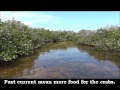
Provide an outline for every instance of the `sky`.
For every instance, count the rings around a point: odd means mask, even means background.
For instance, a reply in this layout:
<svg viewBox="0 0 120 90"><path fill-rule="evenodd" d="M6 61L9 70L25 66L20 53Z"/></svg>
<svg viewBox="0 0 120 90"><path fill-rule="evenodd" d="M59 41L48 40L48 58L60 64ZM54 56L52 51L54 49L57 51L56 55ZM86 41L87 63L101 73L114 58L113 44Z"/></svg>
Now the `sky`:
<svg viewBox="0 0 120 90"><path fill-rule="evenodd" d="M38 28L43 28L53 30L71 30L77 32L83 29L91 30L95 30L102 27L113 25L120 25L120 11L0 11L0 17L2 20L3 21L8 20L14 18L16 19L14 20L18 20L25 24L31 26L29 27Z"/></svg>

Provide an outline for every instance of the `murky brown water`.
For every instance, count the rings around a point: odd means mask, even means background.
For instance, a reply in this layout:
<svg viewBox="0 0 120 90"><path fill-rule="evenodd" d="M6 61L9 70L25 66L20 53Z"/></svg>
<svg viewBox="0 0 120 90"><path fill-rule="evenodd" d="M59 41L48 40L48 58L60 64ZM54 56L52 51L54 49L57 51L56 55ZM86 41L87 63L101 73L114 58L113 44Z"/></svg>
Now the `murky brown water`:
<svg viewBox="0 0 120 90"><path fill-rule="evenodd" d="M42 48L38 50L35 51L34 54L30 54L32 55L22 57L16 60L14 60L10 62L4 62L0 63L0 79L12 79L20 78L43 79L86 79L108 79L112 79L119 78L120 80L120 53L116 52L104 52L99 50L92 47L84 46L79 46L74 43L70 42L59 42L57 43L51 43L47 44Z"/></svg>

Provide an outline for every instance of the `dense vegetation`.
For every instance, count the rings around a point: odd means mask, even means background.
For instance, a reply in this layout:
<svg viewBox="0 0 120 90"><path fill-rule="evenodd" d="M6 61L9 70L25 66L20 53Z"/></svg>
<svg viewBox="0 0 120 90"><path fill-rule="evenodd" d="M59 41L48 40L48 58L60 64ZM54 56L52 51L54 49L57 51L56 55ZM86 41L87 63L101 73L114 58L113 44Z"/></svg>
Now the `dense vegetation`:
<svg viewBox="0 0 120 90"><path fill-rule="evenodd" d="M75 33L71 31L67 32L68 31L54 31L46 30L43 28L32 28L24 24L19 21L17 21L13 19L11 20L10 20L3 22L0 23L0 60L9 61L9 60L16 59L18 56L23 55L27 55L33 52L34 49L39 48L43 45L48 42L52 42L61 41L72 40L72 35L73 37Z"/></svg>
<svg viewBox="0 0 120 90"><path fill-rule="evenodd" d="M77 43L82 44L90 45L93 46L98 47L103 50L118 51L120 51L120 27L116 26L110 26L112 27L105 28L101 28L96 31L85 30L81 30L76 36L77 36Z"/></svg>
<svg viewBox="0 0 120 90"><path fill-rule="evenodd" d="M10 61L10 60L18 58L21 55L27 55L33 52L34 49L39 48L43 45L48 42L66 41L74 41L78 43L79 44L89 45L98 47L104 50L109 50L120 51L120 27L116 26L114 28L114 26L107 28L103 28L99 29L96 31L86 30L82 30L77 33L76 33L72 31L55 31L47 30L43 28L32 28L24 24L19 21L12 19L13 20L3 21L5 22L0 22L0 60L6 61Z"/></svg>

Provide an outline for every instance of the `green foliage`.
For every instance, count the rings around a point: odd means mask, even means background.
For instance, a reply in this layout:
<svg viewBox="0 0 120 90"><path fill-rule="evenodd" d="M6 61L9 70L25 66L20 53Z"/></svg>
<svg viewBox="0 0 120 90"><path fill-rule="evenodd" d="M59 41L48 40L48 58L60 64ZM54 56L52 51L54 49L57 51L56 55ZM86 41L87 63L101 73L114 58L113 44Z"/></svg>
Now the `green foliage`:
<svg viewBox="0 0 120 90"><path fill-rule="evenodd" d="M17 21L13 19L11 20L9 20L4 22L0 22L0 60L8 61L14 59L18 58L18 56L23 55L27 55L33 52L34 49L41 47L45 43L49 42L64 41L69 39L72 35L69 35L69 32L64 31L62 32L46 30L43 28L31 28L24 24L19 21Z"/></svg>
<svg viewBox="0 0 120 90"><path fill-rule="evenodd" d="M95 33L95 31L91 31L91 34L90 31L84 30L80 31L77 36L78 37L77 39L77 43L79 44L83 44L95 46L101 48L103 50L109 50L120 51L120 27L116 26L117 27L110 26L112 27L98 29Z"/></svg>
<svg viewBox="0 0 120 90"><path fill-rule="evenodd" d="M82 30L77 33L76 33L72 31L53 31L47 30L43 28L32 28L24 24L19 21L13 19L11 20L10 20L3 22L2 23L0 19L0 60L9 61L17 58L21 55L27 55L33 52L34 49L39 48L43 45L48 42L68 41L74 41L78 43L78 44L82 44L94 46L98 47L104 50L109 50L120 51L120 27L114 26L107 28L101 28L96 31L86 30Z"/></svg>

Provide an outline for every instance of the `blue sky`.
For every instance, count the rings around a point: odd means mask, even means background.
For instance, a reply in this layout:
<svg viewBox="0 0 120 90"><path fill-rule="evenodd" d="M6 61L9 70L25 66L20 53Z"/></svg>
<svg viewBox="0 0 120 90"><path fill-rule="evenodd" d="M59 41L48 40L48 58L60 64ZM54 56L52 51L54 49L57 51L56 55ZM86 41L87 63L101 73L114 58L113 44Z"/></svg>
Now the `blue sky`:
<svg viewBox="0 0 120 90"><path fill-rule="evenodd" d="M77 32L78 31L82 29L95 30L99 28L111 25L120 25L120 11L0 11L0 17L2 20L6 20L14 18L30 26L31 27L39 28L43 28L53 30L72 30Z"/></svg>

